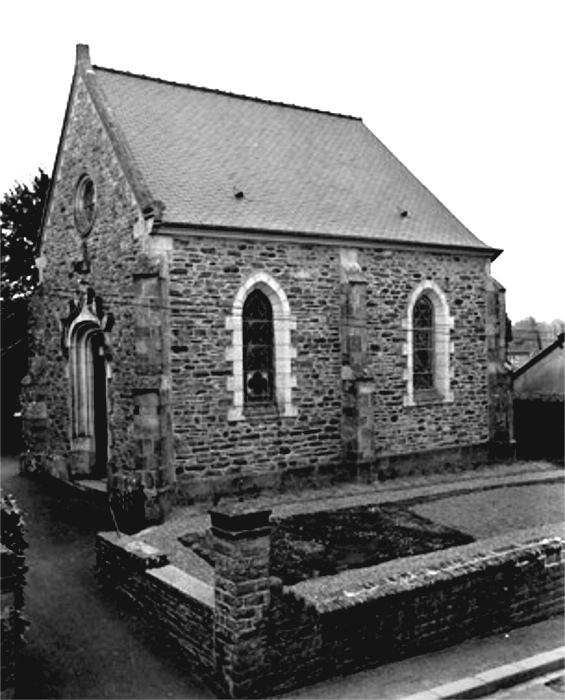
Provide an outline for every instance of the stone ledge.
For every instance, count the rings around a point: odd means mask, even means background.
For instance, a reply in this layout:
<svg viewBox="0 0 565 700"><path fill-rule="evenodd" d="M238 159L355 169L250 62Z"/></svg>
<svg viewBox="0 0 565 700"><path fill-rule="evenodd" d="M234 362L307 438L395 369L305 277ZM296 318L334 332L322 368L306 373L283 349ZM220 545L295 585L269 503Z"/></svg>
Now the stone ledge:
<svg viewBox="0 0 565 700"><path fill-rule="evenodd" d="M141 569L159 568L169 564L169 555L168 553L132 536L124 535L120 535L110 532L99 532L96 537L98 541L104 541L108 544L122 551L131 558L137 562Z"/></svg>
<svg viewBox="0 0 565 700"><path fill-rule="evenodd" d="M298 597L303 598L322 614L363 604L371 600L421 587L487 568L492 565L499 565L519 559L525 561L531 553L548 544L563 545L563 524L554 524L531 529L519 530L497 537L430 553L395 560L370 567L345 571L334 576L306 580L287 588Z"/></svg>
<svg viewBox="0 0 565 700"><path fill-rule="evenodd" d="M215 604L214 601L214 587L203 582L173 565L169 564L156 569L147 570L146 574L164 583L178 591L180 595L185 595L197 600L203 604L213 609Z"/></svg>

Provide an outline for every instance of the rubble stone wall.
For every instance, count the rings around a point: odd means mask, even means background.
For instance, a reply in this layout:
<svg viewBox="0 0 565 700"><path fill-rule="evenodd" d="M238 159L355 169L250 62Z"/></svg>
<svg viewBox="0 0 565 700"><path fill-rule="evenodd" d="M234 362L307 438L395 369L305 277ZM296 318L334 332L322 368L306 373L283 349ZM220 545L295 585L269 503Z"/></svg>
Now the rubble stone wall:
<svg viewBox="0 0 565 700"><path fill-rule="evenodd" d="M228 504L212 509L212 531L217 559L214 584L207 584L171 565L166 555L144 543L142 535L128 539L104 532L97 537L97 565L114 590L126 593L184 654L187 672L197 676L223 697L263 697L311 684L339 674L350 673L461 642L474 636L502 632L564 612L564 543L561 526L550 525L422 555L284 586L268 573L270 545L268 511L255 512L243 503Z"/></svg>
<svg viewBox="0 0 565 700"><path fill-rule="evenodd" d="M554 535L547 537L533 533L522 542L518 533L426 555L418 556L336 576L325 592L315 581L304 582L281 592L273 608L272 647L270 661L273 676L268 685L276 692L344 673L348 673L394 661L409 656L459 643L474 636L502 632L562 613L564 608L564 580L563 539L556 527ZM257 682L259 688L263 682L264 674Z"/></svg>
<svg viewBox="0 0 565 700"><path fill-rule="evenodd" d="M237 489L238 480L255 473L283 487L295 477L316 482L330 475L339 478L347 451L342 433L344 424L355 438L359 425L349 426L341 413L348 408L343 370L353 353L343 338L349 320L342 317L345 296L339 247L259 240L215 239L193 235L175 239L171 265L171 354L175 466L181 489L196 496L204 482L223 484L226 491ZM364 441L374 452L375 471L389 474L466 466L488 459L489 413L487 338L487 287L489 278L486 261L479 256L366 248L348 249L348 255L357 261L366 309L357 312L366 327L356 331L364 344L364 388L359 400L372 407L372 422L351 400L354 422L361 416L375 437ZM226 324L234 298L245 281L259 269L271 273L286 294L297 329L292 331L292 344L297 350L291 366L297 382L291 393L297 416L283 417L267 410L244 410L245 420L230 422L227 417L233 399L228 387L233 365L227 357L232 334ZM407 330L405 325L409 295L425 279L433 280L445 293L455 328L437 330L449 334L453 347L451 365L453 401L405 407ZM423 453L421 470L412 455Z"/></svg>
<svg viewBox="0 0 565 700"><path fill-rule="evenodd" d="M79 301L84 289L90 285L101 298L106 310L114 314L117 322L112 332L113 362L111 417L112 429L111 453L115 464L132 468L134 460L134 447L130 427L133 411L131 392L136 383L135 330L135 301L132 272L141 253L132 236L133 226L139 214L131 190L85 86L79 82L69 115L64 143L55 180L52 185L51 202L44 229L41 253L45 262L41 292L34 301L35 311L32 315L33 348L29 373L24 385L24 430L33 405L37 415L43 406L47 426L49 449L48 459L58 454L68 459L70 448L69 421L69 387L68 364L64 355L62 342L63 330L61 320L69 315L69 303ZM74 213L75 190L78 180L86 172L94 181L96 192L96 218L91 232L83 240L75 228ZM28 448L33 451L34 447L28 436Z"/></svg>
<svg viewBox="0 0 565 700"><path fill-rule="evenodd" d="M151 547L126 536L120 537L113 533L98 533L96 540L96 562L99 579L119 595L130 601L138 611L145 615L149 623L158 627L186 663L187 672L214 687L215 681L213 620L214 614L214 602L213 589L170 564L169 559L166 555Z"/></svg>
<svg viewBox="0 0 565 700"><path fill-rule="evenodd" d="M112 316L113 326L104 334L107 381L108 445L109 489L124 494L141 488L146 493L147 519L161 518L163 509L156 503L160 492L171 483L169 398L167 384L163 379L167 372L163 333L167 326L165 306L167 297L165 256L157 248L158 239L148 242L149 226L134 195L122 163L100 118L95 103L84 82L79 78L72 96L45 223L41 250L42 284L32 301L29 327L31 352L29 370L22 387L23 427L25 450L22 456L22 469L31 470L39 466L63 480L74 477L70 419L71 411L71 392L66 338L73 313L94 298L104 314ZM92 228L86 236L78 233L75 222L75 200L77 183L85 173L93 179L96 195L96 213Z"/></svg>

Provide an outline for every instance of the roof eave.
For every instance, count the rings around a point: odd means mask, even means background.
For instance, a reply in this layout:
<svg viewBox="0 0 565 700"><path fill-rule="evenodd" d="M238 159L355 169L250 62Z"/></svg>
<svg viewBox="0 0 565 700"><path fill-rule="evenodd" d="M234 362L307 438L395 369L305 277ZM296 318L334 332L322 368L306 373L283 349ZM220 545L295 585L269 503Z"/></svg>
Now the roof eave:
<svg viewBox="0 0 565 700"><path fill-rule="evenodd" d="M376 247L388 247L409 249L413 248L433 250L439 252L464 253L484 256L494 260L504 251L486 246L466 246L417 241L405 241L382 237L374 237L343 235L333 233L300 231L289 229L261 228L257 227L243 227L186 222L175 222L163 220L159 223L158 233L164 235L177 235L185 231L191 234L200 231L210 234L224 235L231 232L240 235L247 235L254 238L275 236L322 244L327 243L335 245L354 245Z"/></svg>

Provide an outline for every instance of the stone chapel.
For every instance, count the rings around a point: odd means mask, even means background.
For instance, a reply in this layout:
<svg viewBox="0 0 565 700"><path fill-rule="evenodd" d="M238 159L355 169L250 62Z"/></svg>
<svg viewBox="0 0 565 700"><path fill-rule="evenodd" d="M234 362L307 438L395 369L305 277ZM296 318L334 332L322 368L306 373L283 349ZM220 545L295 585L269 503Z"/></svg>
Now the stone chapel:
<svg viewBox="0 0 565 700"><path fill-rule="evenodd" d="M140 524L163 519L172 503L192 503L272 489L286 490L346 479L382 479L401 474L468 468L511 453L512 435L505 344L504 290L490 275L490 263L502 252L483 243L453 216L357 118L186 85L91 65L88 47L80 44L42 229L40 256L41 285L30 305L30 369L22 384L25 447L22 468L40 468L71 482L102 482L123 512Z"/></svg>

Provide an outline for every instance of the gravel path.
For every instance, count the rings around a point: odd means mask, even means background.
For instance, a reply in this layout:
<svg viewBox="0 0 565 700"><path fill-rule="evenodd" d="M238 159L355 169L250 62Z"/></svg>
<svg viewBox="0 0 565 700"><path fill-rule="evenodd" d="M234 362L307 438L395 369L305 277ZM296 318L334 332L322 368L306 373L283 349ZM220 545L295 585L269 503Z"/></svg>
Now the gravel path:
<svg viewBox="0 0 565 700"><path fill-rule="evenodd" d="M530 528L545 524L558 523L565 521L565 495L562 483L550 483L524 486L512 486L440 499L411 507L412 511L437 523L460 530L478 539L492 537L514 530Z"/></svg>

